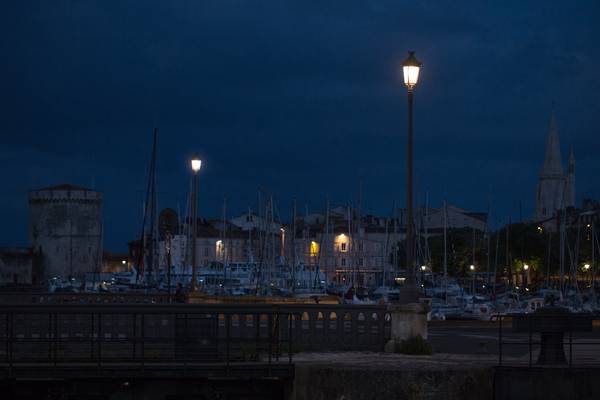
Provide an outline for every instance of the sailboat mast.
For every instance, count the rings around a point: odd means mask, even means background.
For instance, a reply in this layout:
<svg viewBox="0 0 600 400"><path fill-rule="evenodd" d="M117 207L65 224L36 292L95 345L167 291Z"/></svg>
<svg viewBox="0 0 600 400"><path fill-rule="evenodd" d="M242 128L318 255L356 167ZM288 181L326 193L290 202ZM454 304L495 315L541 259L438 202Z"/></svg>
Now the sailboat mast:
<svg viewBox="0 0 600 400"><path fill-rule="evenodd" d="M595 233L595 219L593 215L592 217L591 228L591 239L592 244L591 255L591 284L592 294L594 302L595 302L596 298L595 281L595 268L596 270L595 262L595 248L596 244Z"/></svg>
<svg viewBox="0 0 600 400"><path fill-rule="evenodd" d="M296 285L296 276L297 256L296 241L297 229L296 220L297 206L296 197L293 200L293 206L292 229L292 292L295 292Z"/></svg>
<svg viewBox="0 0 600 400"><path fill-rule="evenodd" d="M444 198L443 207L443 238L444 254L443 258L444 278L444 286L445 300L447 304L447 286L448 282L447 259L447 206L446 201Z"/></svg>

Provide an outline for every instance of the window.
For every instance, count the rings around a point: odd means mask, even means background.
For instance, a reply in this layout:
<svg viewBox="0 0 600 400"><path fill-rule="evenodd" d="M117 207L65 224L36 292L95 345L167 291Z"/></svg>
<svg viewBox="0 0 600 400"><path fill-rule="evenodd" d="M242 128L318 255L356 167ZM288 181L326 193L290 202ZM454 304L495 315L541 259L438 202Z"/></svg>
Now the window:
<svg viewBox="0 0 600 400"><path fill-rule="evenodd" d="M346 252L347 250L347 248L346 243L341 243L341 250L342 252Z"/></svg>
<svg viewBox="0 0 600 400"><path fill-rule="evenodd" d="M207 257L208 257L209 254L207 253L209 253L208 248L203 249L205 250L204 252L204 256Z"/></svg>
<svg viewBox="0 0 600 400"><path fill-rule="evenodd" d="M362 257L358 259L358 264L359 266L363 266L363 260L364 260Z"/></svg>
<svg viewBox="0 0 600 400"><path fill-rule="evenodd" d="M341 258L341 266L346 266L346 260L345 258Z"/></svg>

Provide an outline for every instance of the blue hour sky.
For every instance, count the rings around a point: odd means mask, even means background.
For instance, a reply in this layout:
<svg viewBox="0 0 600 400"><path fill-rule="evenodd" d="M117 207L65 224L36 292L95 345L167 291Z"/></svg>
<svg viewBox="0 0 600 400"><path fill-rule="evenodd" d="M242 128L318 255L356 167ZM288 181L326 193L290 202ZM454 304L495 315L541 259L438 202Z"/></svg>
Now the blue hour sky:
<svg viewBox="0 0 600 400"><path fill-rule="evenodd" d="M364 211L390 215L394 202L405 205L406 95L399 72L407 50L414 50L424 65L415 96L415 166L417 201L422 202L427 192L431 206L441 206L442 199L469 210L486 211L489 201L493 223L519 218L519 203L524 218L532 215L537 181L553 102L565 162L569 145L575 147L577 198L600 197L597 187L600 165L596 156L600 143L600 56L598 50L600 4L596 1L493 2L483 1L230 1L81 1L21 1L4 4L0 19L0 221L0 245L28 245L29 223L26 193L31 189L65 182L91 187L104 192L105 247L121 251L139 232L153 126L158 127L158 200L161 207L185 208L189 185L188 159L195 151L202 156L200 215L220 218L224 195L233 214L255 207L258 189L274 197L280 217L287 220L294 196L301 210L322 210L327 196L332 203L357 203L360 180Z"/></svg>

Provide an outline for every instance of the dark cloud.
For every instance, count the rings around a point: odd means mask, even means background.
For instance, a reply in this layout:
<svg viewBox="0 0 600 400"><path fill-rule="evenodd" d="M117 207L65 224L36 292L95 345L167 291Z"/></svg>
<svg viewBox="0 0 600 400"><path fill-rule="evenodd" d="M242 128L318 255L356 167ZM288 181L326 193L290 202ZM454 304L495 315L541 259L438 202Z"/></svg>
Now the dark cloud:
<svg viewBox="0 0 600 400"><path fill-rule="evenodd" d="M425 65L416 95L415 126L417 186L422 200L427 190L432 204L439 204L443 198L465 208L485 209L491 197L493 214L498 221L517 214L519 201L527 213L533 208L534 190L545 141L549 111L554 101L565 157L568 143L576 148L578 196L593 195L599 168L594 151L600 145L598 104L600 60L596 48L600 10L596 2L524 2L352 1L346 2L286 1L70 1L14 2L0 15L0 177L3 181L1 218L12 229L0 231L0 244L28 242L27 189L64 181L94 186L105 193L106 244L118 249L137 232L153 125L159 126L159 203L184 208L188 184L187 158L196 151L204 156L201 208L205 214L218 215L225 194L232 210L241 211L255 203L259 186L277 198L281 214L287 214L293 197L315 209L324 206L326 196L337 202L356 201L360 178L368 210L388 213L394 201L404 204L405 91L401 84L398 65L409 49L415 49Z"/></svg>

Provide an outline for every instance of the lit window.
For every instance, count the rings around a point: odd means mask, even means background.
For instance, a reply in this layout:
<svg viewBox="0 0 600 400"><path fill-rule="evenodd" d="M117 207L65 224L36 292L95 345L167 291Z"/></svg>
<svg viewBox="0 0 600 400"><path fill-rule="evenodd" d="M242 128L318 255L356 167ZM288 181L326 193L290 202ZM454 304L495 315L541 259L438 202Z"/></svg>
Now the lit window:
<svg viewBox="0 0 600 400"><path fill-rule="evenodd" d="M342 252L346 252L347 250L347 248L346 243L341 243L341 250Z"/></svg>
<svg viewBox="0 0 600 400"><path fill-rule="evenodd" d="M319 250L319 245L317 242L313 241L311 241L310 246L310 256L313 257L313 258L318 256Z"/></svg>

